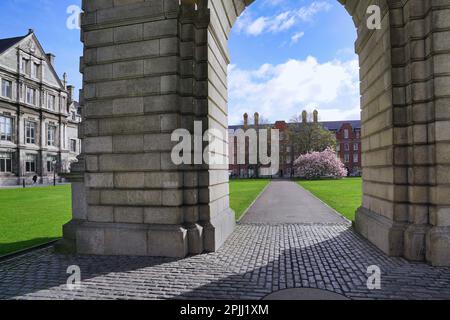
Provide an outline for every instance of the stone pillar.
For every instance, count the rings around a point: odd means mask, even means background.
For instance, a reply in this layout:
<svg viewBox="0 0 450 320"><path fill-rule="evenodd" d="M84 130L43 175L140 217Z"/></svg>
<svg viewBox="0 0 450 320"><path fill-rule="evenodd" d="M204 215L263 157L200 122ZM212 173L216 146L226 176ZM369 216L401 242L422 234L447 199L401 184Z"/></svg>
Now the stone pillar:
<svg viewBox="0 0 450 320"><path fill-rule="evenodd" d="M73 220L65 226L62 246L82 254L117 255L141 255L179 257L218 249L234 228L234 216L228 206L228 200L212 186L225 180L215 173L215 169L207 165L175 165L171 160L171 151L176 142L171 142L171 134L175 129L184 128L193 132L195 120L203 121L205 131L210 127L207 100L207 61L206 32L209 22L208 12L191 5L180 5L178 0L122 1L83 1L82 36L85 52L80 66L84 76L83 95L84 114L81 126L82 152L79 163L73 167L74 194Z"/></svg>
<svg viewBox="0 0 450 320"><path fill-rule="evenodd" d="M428 167L429 183L428 197L429 203L429 223L431 227L426 234L426 260L436 266L450 266L450 18L450 0L438 2L426 2L422 4L420 13L424 19L423 28L424 42L429 45L422 46L428 61L423 67L429 76L426 91L433 102L428 104L427 108L420 112L428 118L427 132L429 147L428 147L430 166Z"/></svg>
<svg viewBox="0 0 450 320"><path fill-rule="evenodd" d="M404 231L407 225L407 208L405 204L407 192L407 168L404 163L406 155L401 143L397 139L397 132L401 126L396 120L394 109L395 104L400 103L405 99L405 94L393 86L392 71L392 64L395 60L396 53L394 48L396 39L391 26L396 23L392 16L391 10L386 1L341 1L353 18L358 29L358 38L356 42L356 51L359 55L361 90L361 111L362 129L361 135L363 176L363 193L362 206L357 212L355 224L356 230L387 254L394 256L401 256L404 250L403 245ZM371 30L367 28L367 9L370 4L377 4L381 10L381 28Z"/></svg>

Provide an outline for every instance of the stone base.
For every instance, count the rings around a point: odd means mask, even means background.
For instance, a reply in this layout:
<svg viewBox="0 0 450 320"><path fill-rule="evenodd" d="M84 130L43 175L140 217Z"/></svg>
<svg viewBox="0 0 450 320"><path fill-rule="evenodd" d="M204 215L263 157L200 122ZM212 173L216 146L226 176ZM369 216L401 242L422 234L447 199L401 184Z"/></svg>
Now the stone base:
<svg viewBox="0 0 450 320"><path fill-rule="evenodd" d="M356 231L375 245L385 253L390 256L402 256L404 253L404 233L406 228L406 224L394 222L365 208L362 207L358 209L356 216L355 225Z"/></svg>
<svg viewBox="0 0 450 320"><path fill-rule="evenodd" d="M231 234L233 232L236 225L235 217L235 213L231 209L227 209L214 217L208 222L203 225L204 237L204 247L205 251L210 252L215 252L222 246L225 241Z"/></svg>
<svg viewBox="0 0 450 320"><path fill-rule="evenodd" d="M404 257L409 260L414 261L425 261L426 251L426 235L428 231L432 228L428 225L417 225L411 224L413 225L409 225L405 231L404 238Z"/></svg>
<svg viewBox="0 0 450 320"><path fill-rule="evenodd" d="M426 234L426 260L434 266L450 266L450 227L432 227L430 231Z"/></svg>
<svg viewBox="0 0 450 320"><path fill-rule="evenodd" d="M154 256L183 258L188 255L188 241L187 230L181 226L168 226L158 225L136 224L103 223L85 222L74 220L64 226L64 237L58 244L56 248L58 252L72 252L80 254L97 255L120 255L143 256Z"/></svg>
<svg viewBox="0 0 450 320"><path fill-rule="evenodd" d="M57 243L56 250L61 253L73 253L93 255L127 255L183 258L190 254L199 254L205 251L213 252L220 248L228 237L234 231L235 223L235 216L233 210L226 210L219 214L210 222L202 226L195 224L186 226L178 225L127 224L123 223L98 223L79 220L74 220L63 226L63 239Z"/></svg>

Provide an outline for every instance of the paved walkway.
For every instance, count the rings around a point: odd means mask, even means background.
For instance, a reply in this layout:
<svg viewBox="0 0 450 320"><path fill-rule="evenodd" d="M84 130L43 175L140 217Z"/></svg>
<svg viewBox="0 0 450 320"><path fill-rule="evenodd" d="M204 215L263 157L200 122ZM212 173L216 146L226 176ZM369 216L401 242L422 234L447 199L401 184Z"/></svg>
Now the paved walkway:
<svg viewBox="0 0 450 320"><path fill-rule="evenodd" d="M54 254L51 248L37 251L0 263L0 299L261 299L274 292L292 288L313 288L326 290L354 299L450 299L450 268L435 268L423 263L412 263L400 258L390 258L356 234L348 223L278 224L273 221L269 224L257 224L240 223L222 248L214 253L199 255L183 259L65 255ZM67 268L75 264L81 268L82 286L76 290L69 290L66 283L68 277ZM381 290L371 290L367 288L367 267L377 265L381 271Z"/></svg>
<svg viewBox="0 0 450 320"><path fill-rule="evenodd" d="M296 182L281 180L274 180L252 206L241 220L242 223L257 223L272 224L295 223L346 223L344 218L300 186Z"/></svg>

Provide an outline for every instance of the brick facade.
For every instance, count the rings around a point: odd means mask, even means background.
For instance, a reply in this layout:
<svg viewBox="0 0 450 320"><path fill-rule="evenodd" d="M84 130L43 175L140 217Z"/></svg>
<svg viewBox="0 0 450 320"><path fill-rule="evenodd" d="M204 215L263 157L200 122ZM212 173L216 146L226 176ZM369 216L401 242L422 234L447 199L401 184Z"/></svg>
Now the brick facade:
<svg viewBox="0 0 450 320"><path fill-rule="evenodd" d="M245 164L238 164L236 152L232 152L232 150L237 150L237 139L234 134L236 130L241 129L245 131L250 128L258 130L263 128L266 129L275 129L279 130L279 145L280 163L279 170L276 176L285 178L294 176L294 161L301 155L296 149L291 135L295 133L295 126L301 126L301 123L288 123L285 121L277 121L272 124L260 124L256 122L250 126L248 123L248 115L244 114L244 125L230 126L228 131L229 137L229 153L234 155L234 161L230 161L229 168L230 176L243 178L258 177L264 176L260 169L265 167L258 165L251 165L248 161L248 140L245 147L247 155ZM361 156L361 124L359 120L352 121L341 121L319 122L324 128L334 133L337 141L336 151L348 171L350 176L360 176L362 171ZM255 113L254 119L259 119L259 114Z"/></svg>

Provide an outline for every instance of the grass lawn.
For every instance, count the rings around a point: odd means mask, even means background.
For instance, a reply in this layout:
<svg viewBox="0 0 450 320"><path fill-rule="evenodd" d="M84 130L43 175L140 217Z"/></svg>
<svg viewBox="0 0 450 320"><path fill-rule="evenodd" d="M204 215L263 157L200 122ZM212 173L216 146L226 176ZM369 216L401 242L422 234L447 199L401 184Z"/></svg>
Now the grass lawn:
<svg viewBox="0 0 450 320"><path fill-rule="evenodd" d="M41 187L22 189L0 189L0 256L9 253L51 241L61 237L62 233L62 225L69 221L71 216L71 192L70 185L65 185L61 186Z"/></svg>
<svg viewBox="0 0 450 320"><path fill-rule="evenodd" d="M299 184L333 208L347 218L353 221L355 217L356 210L361 206L362 200L362 178L346 178L341 180L325 180L303 181L298 181Z"/></svg>
<svg viewBox="0 0 450 320"><path fill-rule="evenodd" d="M230 204L231 208L235 211L236 216L236 220L240 219L245 211L252 203L261 192L267 185L271 181L266 179L241 179L237 180L230 180Z"/></svg>

